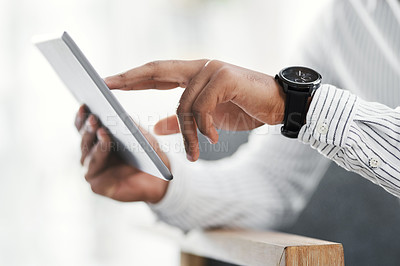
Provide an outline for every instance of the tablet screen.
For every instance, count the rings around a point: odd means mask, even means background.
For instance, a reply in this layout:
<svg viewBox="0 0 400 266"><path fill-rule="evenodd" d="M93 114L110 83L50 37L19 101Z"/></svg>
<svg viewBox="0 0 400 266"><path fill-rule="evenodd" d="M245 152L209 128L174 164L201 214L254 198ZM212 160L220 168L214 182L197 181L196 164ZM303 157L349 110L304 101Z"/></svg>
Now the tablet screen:
<svg viewBox="0 0 400 266"><path fill-rule="evenodd" d="M161 152L156 141L152 140L150 134L142 133L132 118L124 109L88 61L79 48L68 34L64 32L61 37L52 38L43 40L35 40L36 45L46 58L64 83L81 105L84 104L89 108L90 112L97 116L101 122L111 133L119 152L126 162L137 168L154 176L167 180L172 180L172 174L164 162L166 159L165 155Z"/></svg>

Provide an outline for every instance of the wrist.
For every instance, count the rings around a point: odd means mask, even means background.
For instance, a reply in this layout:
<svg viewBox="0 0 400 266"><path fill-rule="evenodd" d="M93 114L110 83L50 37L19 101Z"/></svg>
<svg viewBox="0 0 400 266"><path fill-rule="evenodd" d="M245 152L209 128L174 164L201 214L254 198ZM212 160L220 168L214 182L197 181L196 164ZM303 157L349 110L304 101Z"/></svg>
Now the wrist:
<svg viewBox="0 0 400 266"><path fill-rule="evenodd" d="M169 183L169 182L156 178L155 177L153 185L152 183L151 186L151 187L147 196L146 202L152 204L156 204L162 200L166 194L168 189Z"/></svg>
<svg viewBox="0 0 400 266"><path fill-rule="evenodd" d="M282 125L281 131L284 136L291 138L297 138L301 128L306 122L306 114L310 105L312 94L319 88L322 78L320 74L310 68L298 66L288 67L281 70L275 77L276 80L286 95L283 126Z"/></svg>
<svg viewBox="0 0 400 266"><path fill-rule="evenodd" d="M273 113L274 117L274 124L282 124L284 120L285 107L286 101L286 95L281 87L277 81L277 80L274 79L274 89L277 93L275 99L276 99L275 102L276 106L275 107L275 112Z"/></svg>

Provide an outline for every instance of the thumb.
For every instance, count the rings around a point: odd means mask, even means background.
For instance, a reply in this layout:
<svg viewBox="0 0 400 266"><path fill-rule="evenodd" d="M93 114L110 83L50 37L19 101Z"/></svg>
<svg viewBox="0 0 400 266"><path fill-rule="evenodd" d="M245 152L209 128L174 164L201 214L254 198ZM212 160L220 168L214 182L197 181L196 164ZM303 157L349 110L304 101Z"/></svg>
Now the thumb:
<svg viewBox="0 0 400 266"><path fill-rule="evenodd" d="M180 131L179 124L176 115L173 115L160 120L160 121L155 124L154 129L155 134L160 135L167 135L179 133Z"/></svg>

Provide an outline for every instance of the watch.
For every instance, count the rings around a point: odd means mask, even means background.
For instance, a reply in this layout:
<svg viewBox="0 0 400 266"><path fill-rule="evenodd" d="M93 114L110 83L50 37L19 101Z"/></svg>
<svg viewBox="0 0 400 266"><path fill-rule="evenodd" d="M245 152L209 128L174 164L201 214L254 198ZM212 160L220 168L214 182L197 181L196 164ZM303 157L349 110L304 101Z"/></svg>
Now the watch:
<svg viewBox="0 0 400 266"><path fill-rule="evenodd" d="M285 136L291 138L297 138L301 127L305 124L305 120L308 100L320 86L322 78L320 74L314 70L306 67L295 66L282 69L275 77L278 83L282 88L286 96L285 108L283 124L281 128L281 133Z"/></svg>

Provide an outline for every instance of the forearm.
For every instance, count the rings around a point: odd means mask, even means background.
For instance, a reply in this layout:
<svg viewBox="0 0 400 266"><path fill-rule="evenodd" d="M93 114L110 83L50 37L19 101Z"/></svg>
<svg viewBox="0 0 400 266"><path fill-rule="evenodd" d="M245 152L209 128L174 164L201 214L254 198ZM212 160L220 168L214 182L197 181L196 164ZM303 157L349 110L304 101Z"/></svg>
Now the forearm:
<svg viewBox="0 0 400 266"><path fill-rule="evenodd" d="M183 157L179 159L173 158L172 163L175 179L170 186L164 199L158 204L150 206L161 220L185 230L214 227L276 228L293 222L306 203L308 199L327 167L329 162L313 150L295 141L286 139L279 135L261 135L253 134L248 144L243 145L236 154L232 157L216 161L200 161L196 163L188 163Z"/></svg>
<svg viewBox="0 0 400 266"><path fill-rule="evenodd" d="M307 123L300 132L299 138L302 142L307 143L324 155L346 169L357 173L381 186L389 192L399 197L400 192L400 111L377 103L367 102L349 92L341 90L329 85L323 85L312 100L307 117Z"/></svg>
<svg viewBox="0 0 400 266"><path fill-rule="evenodd" d="M158 205L152 205L152 208L161 220L165 222L178 227L186 231L196 228L225 227L250 227L255 228L268 227L274 225L274 219L279 219L282 215L282 203L277 191L272 189L270 184L265 179L244 174L232 171L233 169L222 168L216 169L211 162L203 161L199 161L197 165L193 165L182 168L175 174L176 178L170 185L165 198ZM187 163L182 159L181 164ZM221 162L216 163L219 165L226 162Z"/></svg>

